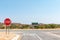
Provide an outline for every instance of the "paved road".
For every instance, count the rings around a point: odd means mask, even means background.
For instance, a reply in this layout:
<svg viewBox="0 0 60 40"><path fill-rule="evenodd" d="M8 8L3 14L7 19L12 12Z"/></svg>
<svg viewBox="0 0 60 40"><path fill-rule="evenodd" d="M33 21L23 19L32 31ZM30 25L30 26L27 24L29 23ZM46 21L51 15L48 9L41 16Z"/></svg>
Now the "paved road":
<svg viewBox="0 0 60 40"><path fill-rule="evenodd" d="M9 30L9 32L13 32L17 34L22 34L22 39L20 40L60 40L60 30ZM4 32L6 30L0 30L0 32Z"/></svg>

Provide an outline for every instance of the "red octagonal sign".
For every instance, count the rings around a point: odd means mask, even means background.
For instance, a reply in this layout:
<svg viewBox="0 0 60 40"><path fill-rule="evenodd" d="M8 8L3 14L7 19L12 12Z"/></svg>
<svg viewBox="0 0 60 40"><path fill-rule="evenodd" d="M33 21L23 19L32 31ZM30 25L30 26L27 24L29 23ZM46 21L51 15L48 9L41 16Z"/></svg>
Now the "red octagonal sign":
<svg viewBox="0 0 60 40"><path fill-rule="evenodd" d="M8 18L7 17L4 21L4 24L7 26L11 24L11 20Z"/></svg>

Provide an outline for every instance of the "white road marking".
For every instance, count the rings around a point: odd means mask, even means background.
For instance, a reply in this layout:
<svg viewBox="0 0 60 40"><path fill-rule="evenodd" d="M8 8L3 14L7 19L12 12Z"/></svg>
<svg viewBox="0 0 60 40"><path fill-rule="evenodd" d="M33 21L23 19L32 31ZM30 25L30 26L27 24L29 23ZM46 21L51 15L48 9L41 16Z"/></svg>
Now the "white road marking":
<svg viewBox="0 0 60 40"><path fill-rule="evenodd" d="M46 34L54 36L60 38L60 35L55 34L50 32L46 32Z"/></svg>
<svg viewBox="0 0 60 40"><path fill-rule="evenodd" d="M22 35L26 36L27 35L32 36L36 37L35 36L40 40L41 40L43 39L36 34L37 33L25 33Z"/></svg>
<svg viewBox="0 0 60 40"><path fill-rule="evenodd" d="M17 40L19 37L19 35L17 35L11 40Z"/></svg>
<svg viewBox="0 0 60 40"><path fill-rule="evenodd" d="M36 33L35 35L40 39L38 40L42 40L41 36L40 38Z"/></svg>

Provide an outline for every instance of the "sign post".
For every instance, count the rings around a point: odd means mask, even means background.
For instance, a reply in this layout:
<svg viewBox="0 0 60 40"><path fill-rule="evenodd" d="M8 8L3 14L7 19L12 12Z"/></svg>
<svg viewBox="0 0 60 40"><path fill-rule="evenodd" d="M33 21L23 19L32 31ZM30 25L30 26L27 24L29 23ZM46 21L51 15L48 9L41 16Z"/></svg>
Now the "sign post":
<svg viewBox="0 0 60 40"><path fill-rule="evenodd" d="M4 21L4 23L6 26L6 34L8 34L9 33L7 27L9 27L10 24L11 26L11 20L8 18L7 17Z"/></svg>

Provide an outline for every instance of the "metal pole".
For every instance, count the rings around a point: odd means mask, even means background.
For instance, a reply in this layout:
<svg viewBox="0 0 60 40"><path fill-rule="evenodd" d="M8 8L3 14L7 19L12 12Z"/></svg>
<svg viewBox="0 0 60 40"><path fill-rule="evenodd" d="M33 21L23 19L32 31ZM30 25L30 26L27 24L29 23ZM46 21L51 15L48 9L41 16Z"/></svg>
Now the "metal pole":
<svg viewBox="0 0 60 40"><path fill-rule="evenodd" d="M10 34L9 33L9 29L7 27L9 26L6 26L6 35Z"/></svg>
<svg viewBox="0 0 60 40"><path fill-rule="evenodd" d="M7 31L9 35L9 27L7 30Z"/></svg>
<svg viewBox="0 0 60 40"><path fill-rule="evenodd" d="M6 36L7 34L7 25L6 27Z"/></svg>

